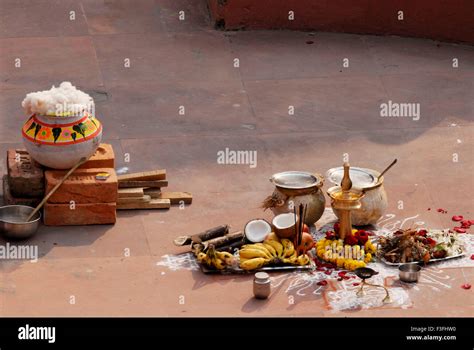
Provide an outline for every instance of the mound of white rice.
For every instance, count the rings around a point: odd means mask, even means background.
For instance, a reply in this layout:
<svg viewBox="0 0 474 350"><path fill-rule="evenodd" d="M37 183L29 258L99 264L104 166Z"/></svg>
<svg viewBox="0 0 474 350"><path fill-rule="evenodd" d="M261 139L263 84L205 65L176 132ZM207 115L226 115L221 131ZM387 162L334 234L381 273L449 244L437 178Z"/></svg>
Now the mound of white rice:
<svg viewBox="0 0 474 350"><path fill-rule="evenodd" d="M80 114L85 111L93 112L94 106L94 102L91 96L78 89L69 82L62 82L58 88L54 86L49 90L28 93L22 103L22 106L28 115L34 114L59 116L76 115Z"/></svg>

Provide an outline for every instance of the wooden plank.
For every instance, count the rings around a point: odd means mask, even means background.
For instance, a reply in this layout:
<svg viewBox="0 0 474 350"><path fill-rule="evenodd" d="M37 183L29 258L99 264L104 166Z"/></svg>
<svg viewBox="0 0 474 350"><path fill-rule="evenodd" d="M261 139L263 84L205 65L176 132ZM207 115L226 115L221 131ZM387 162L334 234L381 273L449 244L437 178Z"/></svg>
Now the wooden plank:
<svg viewBox="0 0 474 350"><path fill-rule="evenodd" d="M159 188L145 188L144 190L144 194L149 195L150 195L152 199L160 199L161 191L161 189Z"/></svg>
<svg viewBox="0 0 474 350"><path fill-rule="evenodd" d="M131 197L127 198L120 198L117 200L117 204L128 204L143 203L150 202L151 198L151 197L147 195L143 195L142 197L138 198Z"/></svg>
<svg viewBox="0 0 474 350"><path fill-rule="evenodd" d="M166 170L162 169L163 170L157 170L141 172L136 173L124 174L118 176L118 180L119 182L124 181L146 181L161 180L165 180L166 178Z"/></svg>
<svg viewBox="0 0 474 350"><path fill-rule="evenodd" d="M135 181L129 180L131 181L122 181L118 183L118 187L121 188L139 188L150 187L159 188L168 186L168 181L166 180L145 181Z"/></svg>
<svg viewBox="0 0 474 350"><path fill-rule="evenodd" d="M169 199L172 205L173 204L181 204L181 200L184 204L191 204L192 202L192 194L188 192L162 192L159 198L164 199Z"/></svg>
<svg viewBox="0 0 474 350"><path fill-rule="evenodd" d="M122 188L118 190L118 198L138 198L143 197L144 193L144 189L142 188Z"/></svg>
<svg viewBox="0 0 474 350"><path fill-rule="evenodd" d="M148 202L140 203L117 204L117 209L119 210L132 209L169 209L171 205L170 200L168 199L153 199Z"/></svg>

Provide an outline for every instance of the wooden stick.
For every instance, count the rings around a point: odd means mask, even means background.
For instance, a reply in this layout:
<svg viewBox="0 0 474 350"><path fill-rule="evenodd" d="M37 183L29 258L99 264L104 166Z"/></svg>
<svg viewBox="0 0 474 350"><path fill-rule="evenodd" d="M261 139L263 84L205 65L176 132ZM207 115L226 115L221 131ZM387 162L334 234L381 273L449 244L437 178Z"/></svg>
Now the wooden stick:
<svg viewBox="0 0 474 350"><path fill-rule="evenodd" d="M56 184L53 188L44 198L28 217L25 222L29 222L33 217L41 208L47 201L56 191L71 174L80 166L86 162L88 158L82 157L79 162L66 173L59 183Z"/></svg>
<svg viewBox="0 0 474 350"><path fill-rule="evenodd" d="M144 181L161 180L165 180L166 178L166 170L162 169L164 170L156 170L143 172L126 174L118 175L117 177L119 182L126 181Z"/></svg>
<svg viewBox="0 0 474 350"><path fill-rule="evenodd" d="M141 198L145 194L143 188L123 188L118 190L118 198Z"/></svg>
<svg viewBox="0 0 474 350"><path fill-rule="evenodd" d="M170 201L166 199L153 199L148 202L134 203L117 203L117 210L132 209L169 209L171 205Z"/></svg>
<svg viewBox="0 0 474 350"><path fill-rule="evenodd" d="M133 204L150 202L151 201L151 197L148 195L144 195L141 197L134 197L118 198L117 200L117 204Z"/></svg>
<svg viewBox="0 0 474 350"><path fill-rule="evenodd" d="M146 188L144 189L143 190L145 195L150 195L152 199L159 199L161 194L161 189L159 188ZM164 199L170 199L168 198L161 198Z"/></svg>
<svg viewBox="0 0 474 350"><path fill-rule="evenodd" d="M168 186L168 181L166 180L160 180L140 181L131 180L129 181L122 181L118 182L118 187L121 188L139 188L150 187L159 188Z"/></svg>
<svg viewBox="0 0 474 350"><path fill-rule="evenodd" d="M192 194L188 192L162 192L159 197L159 198L164 199L170 199L172 205L173 204L181 204L182 201L185 204L191 204L192 202Z"/></svg>

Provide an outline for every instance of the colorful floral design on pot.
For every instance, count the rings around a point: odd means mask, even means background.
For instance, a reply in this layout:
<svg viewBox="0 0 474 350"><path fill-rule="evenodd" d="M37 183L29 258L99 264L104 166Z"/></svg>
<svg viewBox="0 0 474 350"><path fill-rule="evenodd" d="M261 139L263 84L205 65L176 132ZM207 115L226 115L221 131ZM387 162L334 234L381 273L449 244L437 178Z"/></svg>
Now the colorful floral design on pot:
<svg viewBox="0 0 474 350"><path fill-rule="evenodd" d="M352 181L352 189L363 191L365 193L364 197L360 199L361 205L361 209L356 209L351 211L351 218L352 224L356 226L373 225L382 217L388 205L387 195L383 185L384 178L379 178L380 174L378 171L366 168L352 167L350 169L350 177ZM332 183L337 186L339 186L343 176L343 167L337 167L327 171L326 178ZM335 214L339 219L340 215L339 211L333 208Z"/></svg>
<svg viewBox="0 0 474 350"><path fill-rule="evenodd" d="M93 115L87 112L84 112L79 115L73 116L47 116L34 114L27 120L22 129L23 141L25 146L31 157L44 166L56 169L68 169L74 166L82 157L89 157L94 154L100 144L102 136L102 125Z"/></svg>

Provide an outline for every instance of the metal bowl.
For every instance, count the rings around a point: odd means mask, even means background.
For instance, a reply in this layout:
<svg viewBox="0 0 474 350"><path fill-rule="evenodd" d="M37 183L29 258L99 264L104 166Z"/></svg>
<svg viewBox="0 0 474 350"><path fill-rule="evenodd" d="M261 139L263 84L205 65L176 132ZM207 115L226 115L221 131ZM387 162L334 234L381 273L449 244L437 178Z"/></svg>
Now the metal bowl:
<svg viewBox="0 0 474 350"><path fill-rule="evenodd" d="M21 205L10 205L6 206L0 207L0 232L4 238L8 239L19 240L26 239L34 235L38 228L41 217L40 212L37 212L31 221L25 222L27 218L35 208Z"/></svg>
<svg viewBox="0 0 474 350"><path fill-rule="evenodd" d="M401 281L410 283L417 282L420 276L421 272L421 268L419 265L415 264L404 264L399 266L399 277Z"/></svg>

